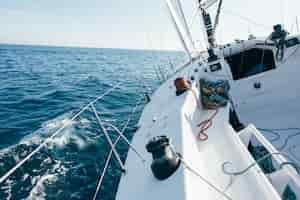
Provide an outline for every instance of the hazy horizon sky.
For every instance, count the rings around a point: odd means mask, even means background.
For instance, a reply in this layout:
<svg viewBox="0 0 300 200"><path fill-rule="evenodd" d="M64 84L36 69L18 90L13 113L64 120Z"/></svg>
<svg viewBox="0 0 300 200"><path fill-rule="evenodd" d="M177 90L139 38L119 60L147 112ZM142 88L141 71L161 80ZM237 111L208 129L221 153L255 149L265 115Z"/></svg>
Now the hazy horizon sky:
<svg viewBox="0 0 300 200"><path fill-rule="evenodd" d="M116 0L105 1L95 0L54 0L48 1L26 0L1 0L0 5L0 22L1 26L0 37L0 43L53 45L60 46L80 46L89 47L112 48L151 49L180 49L181 47L165 9L164 0L154 0L150 1L140 0L130 0L126 1ZM271 0L259 1L255 0L251 1L224 0L224 6L222 12L220 24L218 29L217 38L220 43L229 42L236 38L246 39L249 33L259 36L263 36L272 32L272 25L283 22L289 32L292 28L296 30L295 22L298 15L300 24L300 12L296 10L300 7L300 0L289 0L291 1L280 0L275 3ZM191 21L195 1L191 0L182 0L183 7L187 14L188 21ZM195 21L192 29L196 40L201 33L198 21Z"/></svg>

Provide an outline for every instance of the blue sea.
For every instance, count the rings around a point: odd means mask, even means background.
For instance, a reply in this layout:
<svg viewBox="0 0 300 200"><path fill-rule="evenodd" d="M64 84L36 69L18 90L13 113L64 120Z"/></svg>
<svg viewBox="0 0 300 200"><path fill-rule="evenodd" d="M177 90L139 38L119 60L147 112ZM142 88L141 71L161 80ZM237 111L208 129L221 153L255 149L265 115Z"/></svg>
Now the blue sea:
<svg viewBox="0 0 300 200"><path fill-rule="evenodd" d="M32 151L43 141L66 123L72 123L56 137L47 143L46 147L28 161L0 186L0 199L9 199L13 200L26 199L80 199L87 200L92 198L105 163L110 147L96 121L92 112L88 110L75 120L71 122L71 118L83 106L109 89L116 84L121 83L120 88L109 94L95 105L100 116L106 123L111 123L121 129L144 92L153 92L161 83L156 70L159 66L164 75L172 74L176 65L185 61L182 52L152 51L116 49L69 48L59 47L11 45L0 45L0 176L1 176ZM121 172L118 163L113 158L97 199L106 200L111 200L115 198ZM146 101L141 101L133 115L125 134L130 140L134 136L138 120ZM129 148L126 143L122 141L116 147L124 162ZM108 129L110 136L114 142L118 135L112 129Z"/></svg>

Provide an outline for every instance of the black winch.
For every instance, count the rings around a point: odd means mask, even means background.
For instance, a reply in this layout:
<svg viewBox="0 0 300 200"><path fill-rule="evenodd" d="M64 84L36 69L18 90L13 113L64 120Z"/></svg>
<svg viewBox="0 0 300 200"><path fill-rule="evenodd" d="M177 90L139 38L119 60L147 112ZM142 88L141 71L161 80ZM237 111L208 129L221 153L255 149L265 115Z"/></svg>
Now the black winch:
<svg viewBox="0 0 300 200"><path fill-rule="evenodd" d="M169 177L179 168L180 164L180 160L179 155L176 154L172 149L170 145L170 139L166 136L159 136L152 138L146 146L147 151L151 153L153 158L152 162L151 167L153 174L157 179L162 180L166 179Z"/></svg>

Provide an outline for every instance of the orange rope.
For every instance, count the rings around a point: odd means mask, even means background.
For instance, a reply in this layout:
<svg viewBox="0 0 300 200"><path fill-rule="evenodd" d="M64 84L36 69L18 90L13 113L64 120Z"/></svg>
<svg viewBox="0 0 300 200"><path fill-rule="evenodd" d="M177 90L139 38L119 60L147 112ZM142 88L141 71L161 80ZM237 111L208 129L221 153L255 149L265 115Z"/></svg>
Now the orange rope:
<svg viewBox="0 0 300 200"><path fill-rule="evenodd" d="M217 108L213 111L215 111L211 117L203 121L196 126L200 127L200 132L199 130L198 136L197 136L200 141L206 141L208 138L208 136L206 132L213 124L213 120L218 113L218 108ZM201 103L198 99L196 93L193 89L190 88L191 91L196 100L198 108L201 109Z"/></svg>
<svg viewBox="0 0 300 200"><path fill-rule="evenodd" d="M208 136L206 132L213 124L213 120L218 113L218 109L215 109L215 111L211 117L203 121L196 126L200 127L200 130L198 134L198 139L201 141L206 141L208 138Z"/></svg>
<svg viewBox="0 0 300 200"><path fill-rule="evenodd" d="M197 136L200 141L206 141L208 138L208 136L206 132L213 124L213 120L218 113L218 108L216 108L215 111L211 117L203 121L196 126L200 127L200 132L199 130L198 136ZM179 78L180 79L176 79L175 82L177 89L185 89L190 90L193 94L197 103L197 106L200 110L201 108L201 102L198 100L196 92L183 80Z"/></svg>

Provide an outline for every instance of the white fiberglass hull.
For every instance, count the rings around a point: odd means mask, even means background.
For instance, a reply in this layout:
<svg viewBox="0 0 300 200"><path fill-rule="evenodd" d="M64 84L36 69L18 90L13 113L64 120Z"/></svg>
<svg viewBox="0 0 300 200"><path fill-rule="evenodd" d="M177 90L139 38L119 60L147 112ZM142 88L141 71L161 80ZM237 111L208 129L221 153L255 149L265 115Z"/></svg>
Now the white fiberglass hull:
<svg viewBox="0 0 300 200"><path fill-rule="evenodd" d="M233 80L230 67L222 56L217 62L221 65L220 70L214 71L210 70L213 63L204 63L199 67L198 63L192 64L163 84L154 94L151 101L146 107L140 120L140 127L133 140L133 144L144 157L147 162L142 162L134 152L130 149L126 163L127 172L122 176L117 195L117 200L163 199L184 200L204 199L209 200L217 199L272 200L281 199L282 194L288 185L298 185L294 187L299 196L300 186L299 177L293 168L289 168L287 172L279 170L267 177L259 166L255 165L241 175L235 176L226 174L222 168L223 164L230 162L230 171L238 171L246 168L255 162L247 148L251 134L258 135L266 146L269 146L273 153L277 151L269 142L264 141L264 137L260 136L257 129L280 129L297 128L300 115L300 108L298 104L300 96L300 86L298 77L300 73L300 44L286 50L284 59L280 62L276 62L276 67L272 70L238 80ZM212 126L207 130L208 140L200 142L197 137L199 130L198 124L212 116L213 112L197 107L199 84L199 79L203 77L215 77L229 80L231 87L231 94L233 102L233 106L236 111L241 122L246 126L254 124L254 128L249 128L239 134L232 127L229 122L229 106L220 109L213 121ZM172 140L172 144L176 150L181 155L184 162L174 174L163 182L154 178L150 167L152 160L151 154L147 152L145 146L154 136L166 135ZM189 80L192 75L195 81L191 84L196 95L191 91L176 97L173 83L174 79L178 77L184 77ZM300 153L299 140L286 140L291 136L287 134L275 141L274 145L278 147L288 142L282 150L292 156ZM275 52L275 47L261 47L258 41L249 41L249 49L265 48ZM288 178L281 178L281 173L288 174ZM228 52L234 52L234 47L230 46ZM264 133L272 142L272 135ZM227 49L218 52L224 56ZM291 155L291 144L295 154Z"/></svg>
<svg viewBox="0 0 300 200"><path fill-rule="evenodd" d="M147 143L153 136L166 135L170 137L176 151L180 153L187 164L194 170L198 172L215 187L220 190L233 199L259 199L263 200L268 199L280 199L276 192L260 169L256 167L248 173L234 180L229 176L223 173L222 168L222 163L229 161L234 164L235 169L241 169L247 167L253 160L240 140L235 132L228 123L229 119L229 107L221 108L217 115L212 126L207 132L209 139L202 142L197 139L197 134L199 130L197 124L211 115L212 111L200 111L197 107L195 96L190 92L181 96L176 97L171 81L166 83L154 95L152 101L146 108L140 121L141 127L134 137L133 144L145 158L146 162L142 162L133 151L129 151L126 167L127 171L122 177L117 196L118 200L128 199L132 200L149 199L195 200L200 198L209 200L212 199L226 199L222 194L202 180L188 168L183 165L167 180L161 181L154 178L150 167L152 160L151 154L147 152L145 147Z"/></svg>

